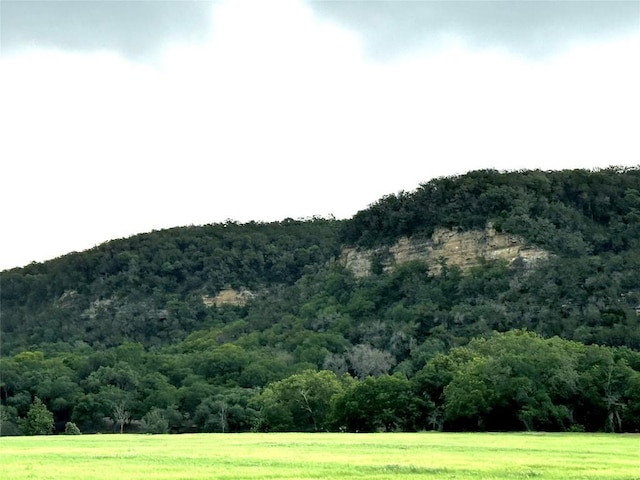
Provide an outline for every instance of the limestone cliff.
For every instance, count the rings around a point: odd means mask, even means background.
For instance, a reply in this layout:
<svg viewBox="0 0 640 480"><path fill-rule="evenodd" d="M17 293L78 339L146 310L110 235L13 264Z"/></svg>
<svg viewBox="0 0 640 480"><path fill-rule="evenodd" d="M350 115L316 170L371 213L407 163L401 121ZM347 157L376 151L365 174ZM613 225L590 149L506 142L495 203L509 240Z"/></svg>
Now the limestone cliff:
<svg viewBox="0 0 640 480"><path fill-rule="evenodd" d="M251 299L255 297L255 294L249 290L245 289L236 290L231 288L227 288L222 290L214 297L207 295L202 296L203 303L207 306L215 305L219 307L225 305L234 305L241 306L246 304Z"/></svg>
<svg viewBox="0 0 640 480"><path fill-rule="evenodd" d="M463 270L467 270L483 261L505 260L513 267L530 268L537 262L549 258L549 253L542 249L527 245L523 238L515 235L498 233L490 223L484 230L459 231L441 228L436 229L430 239L414 239L402 237L392 246L369 250L350 248L343 248L341 262L359 278L371 274L372 260L378 259L385 271L392 269L395 265L414 260L425 261L434 276L440 273L442 259L449 266L458 266Z"/></svg>

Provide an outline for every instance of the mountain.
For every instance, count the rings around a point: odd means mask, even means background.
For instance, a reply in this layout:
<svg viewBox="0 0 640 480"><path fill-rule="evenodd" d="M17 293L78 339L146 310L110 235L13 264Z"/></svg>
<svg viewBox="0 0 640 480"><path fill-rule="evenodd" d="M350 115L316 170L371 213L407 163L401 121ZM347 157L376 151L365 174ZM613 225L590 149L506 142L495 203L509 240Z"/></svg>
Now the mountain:
<svg viewBox="0 0 640 480"><path fill-rule="evenodd" d="M235 429L297 429L300 421L319 429L319 418L309 421L310 403L300 417L273 418L262 390L292 389L287 382L314 381L349 395L385 380L385 388L409 388L414 396L421 392L420 421L395 426L402 429L425 428L430 417L434 426L469 429L469 415L447 404L444 386L434 387L438 362L468 361L468 351L487 356L481 340L505 351L534 343L552 353L557 336L563 360L570 357L576 378L592 373L586 359L596 354L620 365L620 379L640 381L640 170L612 168L597 171L523 172L478 171L459 176L435 179L410 192L388 195L346 221L321 218L265 223L228 223L169 229L108 242L93 249L2 273L2 377L0 395L10 426L25 416L36 395L50 407L59 423L75 420L86 430L100 430L115 404L126 404L137 421L156 409L167 422L175 416L173 431L206 431L211 418L220 418L220 408L238 407ZM588 429L623 429L616 415L634 424L635 392L624 390L610 406L588 407L599 414L586 414L579 424ZM481 413L484 424L495 428L540 427L557 429L575 424L580 415L552 413L535 404L539 416L531 419L514 409L512 424ZM310 374L348 375L358 385L316 379ZM340 421L359 430L355 415Z"/></svg>

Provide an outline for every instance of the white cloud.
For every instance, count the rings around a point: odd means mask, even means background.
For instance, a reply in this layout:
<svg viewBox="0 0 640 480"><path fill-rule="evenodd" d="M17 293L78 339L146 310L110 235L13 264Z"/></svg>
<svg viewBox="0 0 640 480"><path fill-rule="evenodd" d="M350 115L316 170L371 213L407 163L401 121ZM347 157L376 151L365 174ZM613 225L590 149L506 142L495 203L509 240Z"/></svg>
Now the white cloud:
<svg viewBox="0 0 640 480"><path fill-rule="evenodd" d="M557 57L533 62L498 51L468 50L461 41L451 41L444 49L377 64L363 54L358 35L317 19L307 5L293 1L253 3L227 2L217 5L212 33L207 43L173 44L155 66L137 64L111 53L74 53L52 50L36 50L0 59L0 128L3 169L2 193L3 224L1 269L90 247L107 239L165 227L221 221L227 218L265 220L326 214L348 217L386 193L413 188L432 177L480 168L538 168L587 167L639 163L640 67L635 59L640 51L639 36L598 44L579 44Z"/></svg>

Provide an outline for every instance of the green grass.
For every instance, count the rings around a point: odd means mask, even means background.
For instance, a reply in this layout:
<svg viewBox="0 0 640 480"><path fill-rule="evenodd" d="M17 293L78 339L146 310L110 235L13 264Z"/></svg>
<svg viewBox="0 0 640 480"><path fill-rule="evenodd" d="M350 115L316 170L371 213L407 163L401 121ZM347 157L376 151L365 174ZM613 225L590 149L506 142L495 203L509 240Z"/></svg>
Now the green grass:
<svg viewBox="0 0 640 480"><path fill-rule="evenodd" d="M0 480L36 479L40 480L165 479L177 480L206 479L312 479L335 478L386 479L529 479L640 479L640 435L580 434L451 434L447 433L387 434L229 434L165 435L98 435L30 437L5 437L0 439Z"/></svg>

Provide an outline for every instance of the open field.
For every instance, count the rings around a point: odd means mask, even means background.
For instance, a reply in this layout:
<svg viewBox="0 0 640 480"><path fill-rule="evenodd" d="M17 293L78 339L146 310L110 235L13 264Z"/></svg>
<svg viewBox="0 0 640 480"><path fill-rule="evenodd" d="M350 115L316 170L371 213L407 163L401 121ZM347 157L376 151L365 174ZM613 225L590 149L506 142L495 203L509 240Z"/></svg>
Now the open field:
<svg viewBox="0 0 640 480"><path fill-rule="evenodd" d="M0 479L5 480L36 479L40 480L165 479L179 480L196 479L311 479L334 478L391 479L415 478L436 479L521 479L528 478L557 479L640 479L640 435L578 434L452 434L448 433L382 434L272 434L208 434L186 435L110 435L11 437L0 438Z"/></svg>

